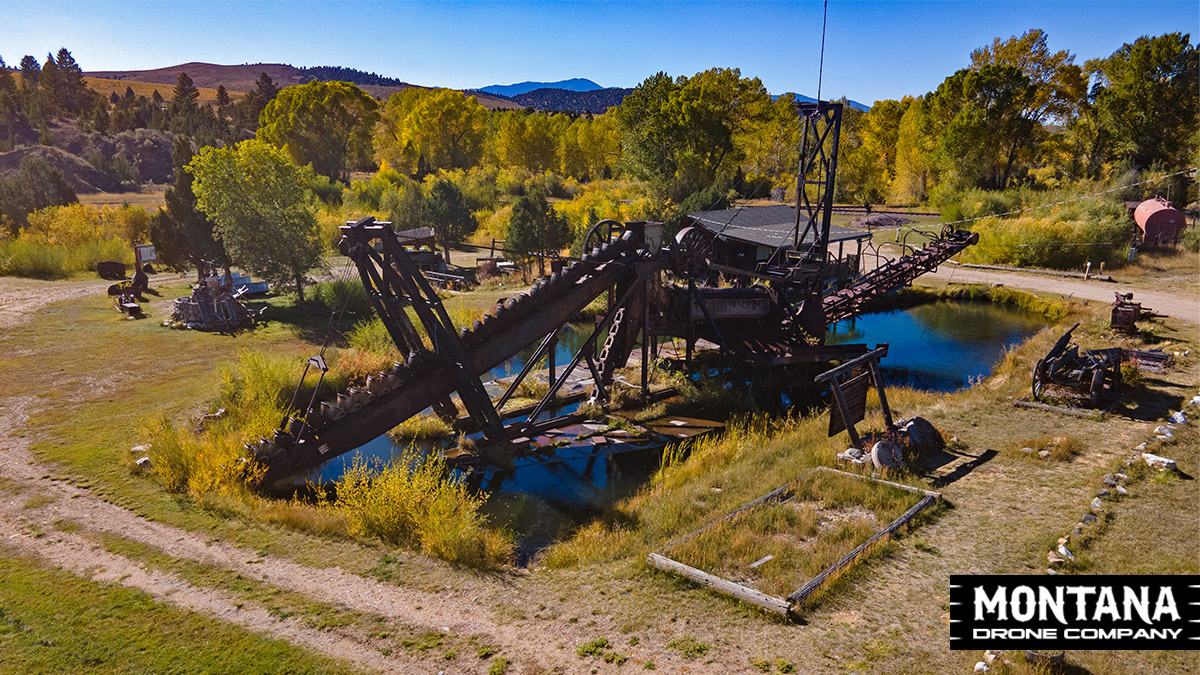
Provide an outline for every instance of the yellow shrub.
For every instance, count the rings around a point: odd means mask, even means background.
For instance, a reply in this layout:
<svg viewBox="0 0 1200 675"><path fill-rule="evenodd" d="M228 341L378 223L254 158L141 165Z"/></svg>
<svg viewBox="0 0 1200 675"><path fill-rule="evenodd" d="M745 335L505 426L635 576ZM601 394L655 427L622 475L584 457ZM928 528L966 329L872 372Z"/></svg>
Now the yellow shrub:
<svg viewBox="0 0 1200 675"><path fill-rule="evenodd" d="M504 535L488 528L486 518L478 510L485 499L470 492L460 477L449 475L444 462L438 454L422 455L411 448L382 469L374 469L358 458L336 483L336 501L326 504L326 508L345 519L351 533L361 536L376 537L392 545L415 549L453 563L480 567L504 564L512 556L512 544Z"/></svg>

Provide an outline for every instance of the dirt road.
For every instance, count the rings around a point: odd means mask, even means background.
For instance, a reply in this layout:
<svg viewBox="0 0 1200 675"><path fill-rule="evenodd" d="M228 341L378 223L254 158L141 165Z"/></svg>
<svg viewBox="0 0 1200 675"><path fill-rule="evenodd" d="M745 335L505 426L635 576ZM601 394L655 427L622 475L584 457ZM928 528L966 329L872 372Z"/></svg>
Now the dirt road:
<svg viewBox="0 0 1200 675"><path fill-rule="evenodd" d="M1153 290L1140 285L1116 282L1088 281L1035 274L996 271L966 268L953 265L943 265L938 270L936 278L943 281L961 283L980 283L1061 294L1092 301L1111 303L1114 299L1114 292L1134 293L1134 300L1157 312L1195 324L1200 324L1200 299L1194 296Z"/></svg>
<svg viewBox="0 0 1200 675"><path fill-rule="evenodd" d="M48 281L7 277L0 277L0 330L13 327L28 320L29 316L41 308L54 303L95 294L103 294L109 285L115 282L99 279L63 281Z"/></svg>

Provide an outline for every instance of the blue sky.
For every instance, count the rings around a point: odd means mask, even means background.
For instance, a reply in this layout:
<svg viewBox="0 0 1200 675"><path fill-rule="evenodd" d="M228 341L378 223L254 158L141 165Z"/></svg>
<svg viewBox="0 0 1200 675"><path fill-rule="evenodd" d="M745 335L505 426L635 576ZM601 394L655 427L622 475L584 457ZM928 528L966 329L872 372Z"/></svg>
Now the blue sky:
<svg viewBox="0 0 1200 675"><path fill-rule="evenodd" d="M744 75L759 76L770 92L816 94L821 26L820 1L790 2L601 2L491 1L403 2L395 0L320 2L258 0L189 2L5 0L0 27L0 55L12 66L26 53L40 57L65 45L86 70L151 69L191 61L222 63L285 62L296 66L337 65L373 71L417 84L467 88L521 81L587 77L605 86L633 86L656 71L688 75L713 66L740 67ZM1200 6L1193 0L1100 2L1076 0L926 0L918 2L830 0L823 92L825 98L844 95L865 102L931 91L950 73L967 65L971 49L1037 27L1047 30L1051 49L1072 51L1080 62L1105 55L1140 36L1182 31L1200 38Z"/></svg>

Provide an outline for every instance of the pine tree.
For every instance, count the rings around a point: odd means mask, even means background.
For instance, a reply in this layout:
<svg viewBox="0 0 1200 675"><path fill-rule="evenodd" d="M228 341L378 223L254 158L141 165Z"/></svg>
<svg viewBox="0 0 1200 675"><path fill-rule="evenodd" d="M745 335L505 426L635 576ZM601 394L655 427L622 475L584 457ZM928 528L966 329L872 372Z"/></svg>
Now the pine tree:
<svg viewBox="0 0 1200 675"><path fill-rule="evenodd" d="M53 54L49 54L42 68L39 80L43 110L46 115L54 115L61 111L61 83L57 65Z"/></svg>
<svg viewBox="0 0 1200 675"><path fill-rule="evenodd" d="M262 71L256 83L256 90L262 101L262 106L275 98L279 91L279 88L269 75Z"/></svg>
<svg viewBox="0 0 1200 675"><path fill-rule="evenodd" d="M231 102L231 100L226 89L223 84L219 84L216 93L216 100L219 107L223 108L228 106Z"/></svg>
<svg viewBox="0 0 1200 675"><path fill-rule="evenodd" d="M38 88L41 67L37 60L31 55L25 55L20 62L19 66L22 77L22 89L27 92L34 91Z"/></svg>
<svg viewBox="0 0 1200 675"><path fill-rule="evenodd" d="M223 245L214 236L213 223L196 208L196 198L192 189L193 175L186 169L193 157L190 139L180 134L175 139L173 154L175 184L164 194L165 206L152 217L149 234L159 256L165 264L177 269L184 267L190 261L198 264L202 260L212 262L229 271L229 261Z"/></svg>
<svg viewBox="0 0 1200 675"><path fill-rule="evenodd" d="M59 50L56 59L60 90L60 96L64 108L71 113L78 113L83 110L86 98L87 89L82 70L69 51L64 47Z"/></svg>
<svg viewBox="0 0 1200 675"><path fill-rule="evenodd" d="M177 83L173 91L173 97L171 103L171 115L191 115L197 108L197 101L199 97L199 91L194 85L193 81L186 73L181 72L177 79Z"/></svg>

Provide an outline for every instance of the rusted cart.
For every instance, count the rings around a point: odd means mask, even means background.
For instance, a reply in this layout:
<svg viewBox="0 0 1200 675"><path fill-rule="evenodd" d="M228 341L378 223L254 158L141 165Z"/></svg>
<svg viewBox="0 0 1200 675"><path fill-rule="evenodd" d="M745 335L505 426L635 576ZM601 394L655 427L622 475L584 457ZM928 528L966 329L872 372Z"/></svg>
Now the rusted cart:
<svg viewBox="0 0 1200 675"><path fill-rule="evenodd" d="M1099 349L1080 352L1078 345L1071 342L1072 332L1079 327L1078 322L1063 335L1046 355L1036 364L1033 375L1032 391L1034 399L1041 400L1048 385L1060 385L1086 393L1093 407L1099 407L1101 402L1114 396L1120 385L1120 367L1123 355L1120 348Z"/></svg>

